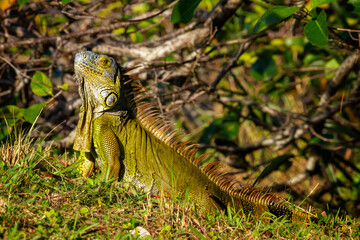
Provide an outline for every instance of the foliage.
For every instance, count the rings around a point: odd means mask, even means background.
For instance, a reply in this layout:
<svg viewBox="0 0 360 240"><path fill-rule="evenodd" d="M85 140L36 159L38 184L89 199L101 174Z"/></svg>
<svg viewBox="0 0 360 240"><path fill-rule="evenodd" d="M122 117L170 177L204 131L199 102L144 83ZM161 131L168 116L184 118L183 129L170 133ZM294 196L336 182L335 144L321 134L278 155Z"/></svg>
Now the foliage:
<svg viewBox="0 0 360 240"><path fill-rule="evenodd" d="M188 0L180 0L180 1L176 3L172 12L171 19L171 23L188 23L193 17L195 13L196 8L201 1L201 0L190 1Z"/></svg>
<svg viewBox="0 0 360 240"><path fill-rule="evenodd" d="M48 77L43 73L39 71L36 71L32 78L31 83L30 85L32 90L34 93L35 94L39 96L45 96L52 95L52 87L53 87L52 83Z"/></svg>
<svg viewBox="0 0 360 240"><path fill-rule="evenodd" d="M301 8L298 7L297 7L277 6L279 7L274 7L265 12L261 17L256 24L253 29L253 33L257 33L268 27L272 25L277 24L285 19L289 18L291 16Z"/></svg>
<svg viewBox="0 0 360 240"><path fill-rule="evenodd" d="M305 27L304 32L307 37L312 44L321 47L321 46L325 46L328 42L328 32L326 24L326 15L325 11L321 10L322 11L318 14L314 14L312 15L317 15L316 19L312 20L308 23L307 23Z"/></svg>
<svg viewBox="0 0 360 240"><path fill-rule="evenodd" d="M54 140L54 155L72 151L71 137L77 123L80 104L76 83L72 78L74 54L84 48L100 53L114 56L125 68L139 75L140 80L150 91L162 111L167 113L172 121L189 134L186 140L194 139L202 150L212 153L207 161L219 160L228 163L240 181L261 186L271 186L274 191L290 190L296 200L302 200L312 193L307 200L317 208L334 213L341 209L340 215L351 214L354 218L360 215L360 98L360 88L358 62L360 7L357 0L286 1L247 1L233 0L235 10L226 4L230 1L205 0L201 1L181 0L171 6L168 1L47 1L20 0L1 3L0 15L3 26L0 31L0 142L9 149L13 146L17 128L22 127L26 133L32 129L31 138L45 137L46 144ZM13 192L19 186L19 193L29 192L40 199L50 199L50 193L45 193L47 188L65 196L75 208L71 216L66 216L63 210L32 205L31 213L37 216L38 223L31 223L30 228L52 237L62 236L55 226L62 226L76 237L92 231L94 222L78 223L93 214L91 207L90 192L79 196L81 204L77 205L75 197L82 190L100 187L95 182L63 183L33 171L33 179L28 176L24 186L14 182ZM221 229L211 228L220 219L207 218L209 229L206 223L185 228L168 214L166 220L155 232L166 237L193 236L211 238ZM6 222L6 234L14 234L25 226L14 223L29 219L24 215L11 217L10 211L17 211L15 202L20 201L25 213L25 201L32 201L9 191L14 198L2 220ZM101 227L115 224L117 207L130 214L130 205L138 199L127 192L128 205L121 205L126 198L108 204L108 219L115 218L113 222L96 215ZM133 229L138 223L132 218L118 220L117 229ZM10 179L20 168L2 164L6 176L0 184L8 189L4 179ZM231 229L241 229L242 233L253 225L235 217ZM122 189L102 191L106 196L96 195L102 203L111 195L122 196ZM148 224L146 216L154 217L158 212L148 215L139 208L141 225ZM61 172L64 166L47 172ZM254 230L254 238L263 234ZM75 195L66 195L65 188ZM232 236L226 231L226 237Z"/></svg>

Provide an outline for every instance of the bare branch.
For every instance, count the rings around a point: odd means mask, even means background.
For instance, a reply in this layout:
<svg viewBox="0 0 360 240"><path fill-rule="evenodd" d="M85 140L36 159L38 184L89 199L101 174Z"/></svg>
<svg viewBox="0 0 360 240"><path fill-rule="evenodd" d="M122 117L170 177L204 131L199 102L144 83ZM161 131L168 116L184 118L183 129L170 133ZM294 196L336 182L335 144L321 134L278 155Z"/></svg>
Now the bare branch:
<svg viewBox="0 0 360 240"><path fill-rule="evenodd" d="M130 26L134 24L154 17L159 15L169 8L170 6L150 16L146 13L144 13L146 17L138 16L130 20L122 21L106 26L102 26L90 29L83 31L75 32L58 36L52 36L37 38L30 38L26 40L21 41L17 41L5 43L0 44L0 51L9 48L17 46L35 45L36 44L48 42L52 42L64 40L79 37L79 36L95 34L95 33L108 32L118 28Z"/></svg>
<svg viewBox="0 0 360 240"><path fill-rule="evenodd" d="M344 80L346 75L352 70L354 66L358 61L358 57L359 57L356 51L355 51L350 55L348 56L342 64L341 64L332 80L327 84L327 86L326 90L322 95L319 103L319 107L316 112L315 116L321 111L323 111L327 106L329 102L331 96L332 96L337 92Z"/></svg>
<svg viewBox="0 0 360 240"><path fill-rule="evenodd" d="M247 42L242 43L239 49L238 50L230 60L222 69L210 86L210 91L215 91L217 85L220 81L225 75L236 63L239 57L250 47L253 42L253 37L250 37ZM260 36L262 35L257 35L257 37Z"/></svg>
<svg viewBox="0 0 360 240"><path fill-rule="evenodd" d="M163 58L176 51L185 47L192 48L196 45L202 42L209 36L210 30L209 28L200 28L194 30L190 32L187 32L165 42L158 46L153 48L142 46L139 47L135 45L134 47L123 44L116 46L106 44L102 44L95 47L91 50L98 52L102 54L107 54L119 56L126 56L130 58L136 58L146 62L151 62L155 60Z"/></svg>
<svg viewBox="0 0 360 240"><path fill-rule="evenodd" d="M174 37L169 39L157 46L153 47L147 47L142 45L138 46L139 45L129 46L124 44L115 46L107 44L101 44L91 49L102 54L107 54L119 56L127 56L127 57L140 59L148 63L155 60L163 58L180 49L187 48L195 48L197 44L204 43L211 36L213 31L221 28L224 23L232 16L237 9L242 4L242 0L231 0L227 1L220 1L210 14L203 27L195 29L191 31L182 33L179 35L174 35ZM190 24L192 29L196 24Z"/></svg>

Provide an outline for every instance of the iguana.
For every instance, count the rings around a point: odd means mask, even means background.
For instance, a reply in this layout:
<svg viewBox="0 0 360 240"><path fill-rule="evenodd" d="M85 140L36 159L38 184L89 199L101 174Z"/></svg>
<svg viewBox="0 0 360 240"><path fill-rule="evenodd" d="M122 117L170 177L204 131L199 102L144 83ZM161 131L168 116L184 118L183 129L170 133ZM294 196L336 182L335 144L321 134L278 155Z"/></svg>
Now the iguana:
<svg viewBox="0 0 360 240"><path fill-rule="evenodd" d="M129 182L137 187L149 192L155 193L161 189L169 193L176 194L183 197L188 190L188 199L202 210L209 211L216 208L225 209L229 206L237 211L241 209L247 214L251 214L258 217L265 212L269 212L278 217L285 216L294 222L316 220L316 217L293 208L290 203L278 196L261 189L246 185L242 186L229 172L222 170L221 165L215 162L202 167L200 165L207 154L197 155L198 147L190 142L182 142L182 134L177 130L173 130L172 126L159 111L155 104L149 102L144 93L144 88L140 85L132 83L126 75L124 70L113 58L88 51L81 51L75 55L75 77L79 86L79 92L82 102L74 145L74 149L80 152L78 161L82 161L79 170L83 177L88 177L96 164L101 169L103 176L107 173L123 181Z"/></svg>

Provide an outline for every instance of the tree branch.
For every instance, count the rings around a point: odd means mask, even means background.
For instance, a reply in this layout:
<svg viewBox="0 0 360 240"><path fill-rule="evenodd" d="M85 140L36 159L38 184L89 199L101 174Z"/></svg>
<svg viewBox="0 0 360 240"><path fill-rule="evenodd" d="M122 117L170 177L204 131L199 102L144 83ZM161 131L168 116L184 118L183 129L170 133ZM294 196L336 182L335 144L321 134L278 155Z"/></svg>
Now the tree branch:
<svg viewBox="0 0 360 240"><path fill-rule="evenodd" d="M163 58L180 49L187 48L195 48L197 44L203 43L211 36L213 31L220 29L227 20L232 17L237 8L242 4L242 0L231 0L227 1L220 1L208 15L208 18L201 28L199 28L177 35L154 47L150 47L139 45L128 46L124 44L115 46L107 44L99 44L91 50L104 54L108 54L118 56L127 56L125 57L140 59L147 63ZM190 24L192 28L196 25ZM201 24L199 21L197 24Z"/></svg>
<svg viewBox="0 0 360 240"><path fill-rule="evenodd" d="M102 26L91 29L84 31L75 32L58 36L50 36L38 38L31 38L21 41L16 41L5 43L0 44L0 51L4 50L11 47L22 46L33 45L42 43L59 41L79 37L79 36L95 34L95 33L108 32L118 28L130 26L137 23L154 17L159 15L168 9L171 5L166 8L161 10L156 13L149 16L146 12L144 15L135 17L135 18L129 20L123 21L118 22L107 26Z"/></svg>

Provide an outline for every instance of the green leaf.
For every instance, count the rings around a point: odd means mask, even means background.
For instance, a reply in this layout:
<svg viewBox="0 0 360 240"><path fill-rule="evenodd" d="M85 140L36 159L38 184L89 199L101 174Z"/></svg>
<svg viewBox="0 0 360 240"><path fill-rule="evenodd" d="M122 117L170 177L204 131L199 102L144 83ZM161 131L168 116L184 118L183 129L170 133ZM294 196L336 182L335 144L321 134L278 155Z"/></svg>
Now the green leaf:
<svg viewBox="0 0 360 240"><path fill-rule="evenodd" d="M3 120L0 124L0 141L6 138L11 132L11 128L12 124L9 124L9 120L8 118L7 121ZM15 119L10 119L10 120L14 120Z"/></svg>
<svg viewBox="0 0 360 240"><path fill-rule="evenodd" d="M200 143L208 144L210 143L213 136L221 124L222 122L222 118L218 118L214 120L213 121L209 126L204 129L202 135L199 140Z"/></svg>
<svg viewBox="0 0 360 240"><path fill-rule="evenodd" d="M255 78L256 80L260 81L271 76L275 75L277 72L277 68L276 64L274 60L270 54L263 54L265 55L260 55L258 59L252 66L250 72L251 76Z"/></svg>
<svg viewBox="0 0 360 240"><path fill-rule="evenodd" d="M274 25L291 16L301 8L299 7L298 7L276 6L278 7L276 7L272 8L265 12L263 16L259 19L254 28L252 32L257 33L270 26L270 25Z"/></svg>
<svg viewBox="0 0 360 240"><path fill-rule="evenodd" d="M349 7L351 12L353 12L360 13L360 0L349 0L347 3ZM352 4L352 8L351 6Z"/></svg>
<svg viewBox="0 0 360 240"><path fill-rule="evenodd" d="M198 238L202 240L206 240L207 238L198 231L198 230L191 226L189 226L189 228Z"/></svg>
<svg viewBox="0 0 360 240"><path fill-rule="evenodd" d="M53 95L52 90L53 85L49 78L43 73L40 71L36 71L32 78L31 83L30 85L32 90L34 93L35 94L39 96L44 96Z"/></svg>
<svg viewBox="0 0 360 240"><path fill-rule="evenodd" d="M325 46L328 42L328 31L326 23L326 15L325 11L322 10L320 14L318 16L316 20L313 20L308 23L305 27L304 32L306 37L307 37L311 44L312 44L319 47Z"/></svg>
<svg viewBox="0 0 360 240"><path fill-rule="evenodd" d="M335 0L312 0L310 4L310 10L311 10L316 7L322 5L327 4L334 1Z"/></svg>
<svg viewBox="0 0 360 240"><path fill-rule="evenodd" d="M17 0L20 7L24 6L25 4L29 2L29 0Z"/></svg>
<svg viewBox="0 0 360 240"><path fill-rule="evenodd" d="M61 0L62 4L67 4L71 2L73 0Z"/></svg>
<svg viewBox="0 0 360 240"><path fill-rule="evenodd" d="M72 164L61 170L54 173L54 174L58 175L69 172L76 171L76 169L84 162L82 161L77 161ZM92 179L88 178L86 178L87 182L91 185L95 184L94 183L94 181Z"/></svg>
<svg viewBox="0 0 360 240"><path fill-rule="evenodd" d="M68 90L68 84L66 83L62 84L64 85L59 85L57 86L58 88L63 90L66 91Z"/></svg>
<svg viewBox="0 0 360 240"><path fill-rule="evenodd" d="M195 13L195 11L201 0L179 0L179 1L174 7L171 17L171 22L172 24L177 23L188 23L193 17Z"/></svg>
<svg viewBox="0 0 360 240"><path fill-rule="evenodd" d="M294 157L294 155L292 154L286 154L279 156L271 160L270 162L256 179L253 185L255 186L256 183L260 180L264 178L274 171L279 169L281 165L290 163L289 159Z"/></svg>
<svg viewBox="0 0 360 240"><path fill-rule="evenodd" d="M87 177L86 179L89 185L93 186L95 183L96 182L92 179Z"/></svg>
<svg viewBox="0 0 360 240"><path fill-rule="evenodd" d="M219 129L216 135L219 137L226 139L231 140L237 137L240 125L239 121L229 121L223 120L221 126L220 124Z"/></svg>
<svg viewBox="0 0 360 240"><path fill-rule="evenodd" d="M2 108L0 108L0 120L2 117L2 121L0 123L0 141L4 139L12 132L12 128L18 121L23 119L24 109L13 105L9 105Z"/></svg>
<svg viewBox="0 0 360 240"><path fill-rule="evenodd" d="M147 3L142 3L138 4L135 4L132 8L132 10L135 14L142 13L149 11L150 7L151 6ZM110 10L112 9L107 8Z"/></svg>
<svg viewBox="0 0 360 240"><path fill-rule="evenodd" d="M22 108L20 108L14 105L8 105L0 109L0 116L5 118L22 119L24 115L24 109Z"/></svg>
<svg viewBox="0 0 360 240"><path fill-rule="evenodd" d="M85 217L86 218L87 218L89 211L89 209L85 207L84 207L80 209L80 211Z"/></svg>
<svg viewBox="0 0 360 240"><path fill-rule="evenodd" d="M37 117L40 113L42 109L46 104L46 102L42 102L44 103L35 104L31 106L24 110L24 116L25 120L31 123L32 124L34 123Z"/></svg>

